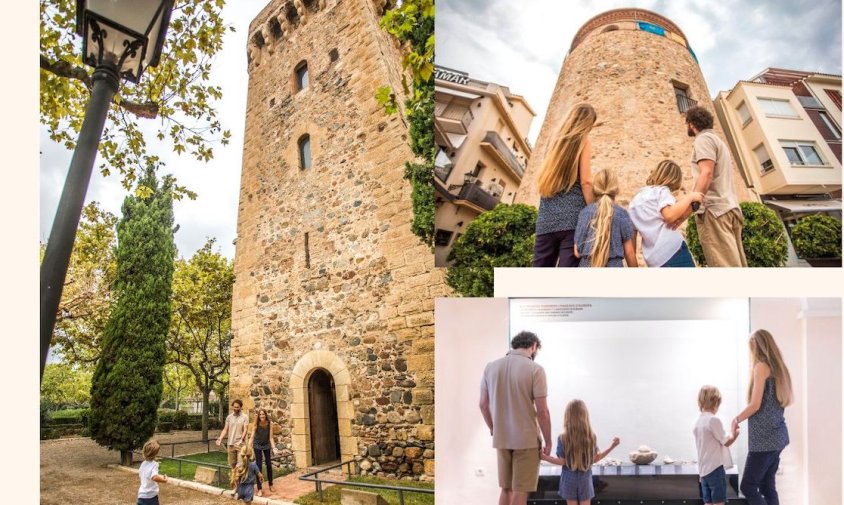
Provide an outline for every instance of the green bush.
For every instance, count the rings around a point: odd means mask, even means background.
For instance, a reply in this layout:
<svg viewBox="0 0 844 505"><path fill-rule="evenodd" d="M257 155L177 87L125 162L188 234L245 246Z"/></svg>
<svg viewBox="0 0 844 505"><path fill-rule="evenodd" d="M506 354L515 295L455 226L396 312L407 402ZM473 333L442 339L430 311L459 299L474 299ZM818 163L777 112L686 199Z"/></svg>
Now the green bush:
<svg viewBox="0 0 844 505"><path fill-rule="evenodd" d="M802 258L841 258L842 222L830 216L816 214L800 219L792 231L792 237L797 254Z"/></svg>
<svg viewBox="0 0 844 505"><path fill-rule="evenodd" d="M164 408L158 408L158 422L160 423L165 422L172 423L174 419L176 411L174 409Z"/></svg>
<svg viewBox="0 0 844 505"><path fill-rule="evenodd" d="M745 220L742 231L742 243L749 267L781 267L785 265L788 257L787 235L785 228L775 212L760 202L743 202L739 204ZM696 229L695 220L693 216L688 221L686 240L695 259L700 266L706 266L706 262Z"/></svg>
<svg viewBox="0 0 844 505"><path fill-rule="evenodd" d="M492 210L481 214L467 226L464 234L456 241L448 257L454 263L447 271L446 282L462 296L493 297L493 268L498 267L529 267L532 262L537 211L534 207L522 204L500 204Z"/></svg>
<svg viewBox="0 0 844 505"><path fill-rule="evenodd" d="M175 411L173 418L173 428L181 430L187 428L188 424L188 418L189 416L187 412L181 411Z"/></svg>
<svg viewBox="0 0 844 505"><path fill-rule="evenodd" d="M202 415L188 415L188 427L190 430L197 431L202 429Z"/></svg>

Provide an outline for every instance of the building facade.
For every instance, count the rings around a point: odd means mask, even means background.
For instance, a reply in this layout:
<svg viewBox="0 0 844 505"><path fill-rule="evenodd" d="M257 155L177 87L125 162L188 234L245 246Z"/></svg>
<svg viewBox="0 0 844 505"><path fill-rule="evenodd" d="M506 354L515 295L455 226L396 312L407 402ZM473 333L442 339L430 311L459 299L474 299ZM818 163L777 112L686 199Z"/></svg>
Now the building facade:
<svg viewBox="0 0 844 505"><path fill-rule="evenodd" d="M436 195L435 236L435 262L437 266L446 266L448 255L455 241L479 214L492 209L499 203L513 203L531 153L531 147L526 137L535 113L524 98L511 92L507 87L470 78L466 73L442 67L435 67L435 139L439 147L436 162L434 182Z"/></svg>
<svg viewBox="0 0 844 505"><path fill-rule="evenodd" d="M770 68L747 81L740 81L729 91L723 91L716 97L715 106L725 130L735 161L745 175L751 190L758 195L765 204L777 212L789 230L803 216L821 213L841 218L841 76Z"/></svg>
<svg viewBox="0 0 844 505"><path fill-rule="evenodd" d="M516 196L516 202L538 206L537 182L545 158L569 110L578 103L587 102L597 110L598 123L590 134L592 145L592 170L611 169L618 173L620 188L617 203L625 206L644 184L649 174L661 160L672 159L684 169L685 190L691 189L691 167L692 139L687 135L684 112L694 105L700 105L715 113L710 94L694 53L681 29L670 20L656 13L641 9L616 9L597 15L585 23L576 34L563 65L548 108L547 114L521 186ZM734 169L733 178L739 200L751 199L739 171ZM716 118L715 132L723 137L723 132Z"/></svg>
<svg viewBox="0 0 844 505"><path fill-rule="evenodd" d="M407 126L400 115L387 115L374 98L376 89L384 84L402 90L399 46L378 25L387 3L383 0L274 0L251 22L248 46L248 97L234 270L236 277L233 298L230 399L240 398L251 416L255 408L266 408L278 426L284 465L302 468L363 456L363 472L428 480L434 475L433 336L433 297L449 294L439 270L435 269L429 247L412 234L410 186L403 178L404 163L413 157L409 147Z"/></svg>

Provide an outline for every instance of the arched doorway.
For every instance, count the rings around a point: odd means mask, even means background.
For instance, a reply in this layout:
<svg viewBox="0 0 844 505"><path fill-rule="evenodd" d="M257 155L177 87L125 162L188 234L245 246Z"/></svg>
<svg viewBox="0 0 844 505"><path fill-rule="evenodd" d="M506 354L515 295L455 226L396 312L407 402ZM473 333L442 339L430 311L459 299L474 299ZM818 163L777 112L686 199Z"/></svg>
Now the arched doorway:
<svg viewBox="0 0 844 505"><path fill-rule="evenodd" d="M333 377L326 370L319 368L312 373L308 381L308 399L310 430L311 465L319 465L334 462L340 460L340 439L337 409L335 383Z"/></svg>

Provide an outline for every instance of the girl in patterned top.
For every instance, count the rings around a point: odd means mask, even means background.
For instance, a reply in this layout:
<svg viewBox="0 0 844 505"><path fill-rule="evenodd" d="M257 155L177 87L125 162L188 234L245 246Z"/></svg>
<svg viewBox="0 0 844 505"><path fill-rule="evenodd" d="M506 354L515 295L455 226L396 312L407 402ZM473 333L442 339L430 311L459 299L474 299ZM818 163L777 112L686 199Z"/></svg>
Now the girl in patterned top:
<svg viewBox="0 0 844 505"><path fill-rule="evenodd" d="M626 210L613 202L619 190L617 177L613 171L601 170L594 175L594 193L596 200L581 211L578 219L574 239L574 253L580 260L580 267L623 267L625 259L628 267L638 267L635 249L635 229Z"/></svg>
<svg viewBox="0 0 844 505"><path fill-rule="evenodd" d="M617 436L613 438L610 447L600 453L597 446L597 438L592 430L586 405L582 400L576 399L567 404L564 415L564 431L558 438L557 457L541 455L543 460L562 466L559 489L559 495L567 501L567 505L589 505L595 495L591 470L592 464L606 457L621 442Z"/></svg>
<svg viewBox="0 0 844 505"><path fill-rule="evenodd" d="M748 405L732 422L734 431L743 420L748 419L748 455L746 461L740 488L749 505L779 505L775 482L781 452L789 444L789 437L784 418L784 408L793 402L792 385L788 369L771 334L765 330L758 330L750 336L749 343L752 367L752 373L748 391Z"/></svg>
<svg viewBox="0 0 844 505"><path fill-rule="evenodd" d="M591 145L588 136L596 122L597 116L593 107L584 103L575 106L569 113L554 142L541 170L538 182L538 190L541 197L535 229L536 236L533 261L533 267L577 267L578 261L574 254L574 232L580 210L593 201L591 178Z"/></svg>

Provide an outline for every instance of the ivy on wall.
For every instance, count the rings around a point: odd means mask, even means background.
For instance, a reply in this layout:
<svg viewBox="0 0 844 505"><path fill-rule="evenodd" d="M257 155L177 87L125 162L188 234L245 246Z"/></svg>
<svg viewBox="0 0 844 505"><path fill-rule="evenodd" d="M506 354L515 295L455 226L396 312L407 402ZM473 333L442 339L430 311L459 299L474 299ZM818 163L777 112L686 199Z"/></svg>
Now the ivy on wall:
<svg viewBox="0 0 844 505"><path fill-rule="evenodd" d="M435 202L433 182L434 162L436 151L433 126L434 112L434 82L433 78L434 38L434 0L405 0L402 5L386 10L379 25L401 43L403 51L402 67L412 78L411 87L402 76L405 93L408 97L404 104L409 127L410 147L417 160L405 163L404 179L410 181L413 215L411 230L426 243L433 248ZM388 114L395 114L399 109L394 91L388 86L382 86L377 91L375 98Z"/></svg>

